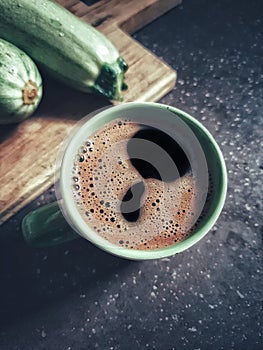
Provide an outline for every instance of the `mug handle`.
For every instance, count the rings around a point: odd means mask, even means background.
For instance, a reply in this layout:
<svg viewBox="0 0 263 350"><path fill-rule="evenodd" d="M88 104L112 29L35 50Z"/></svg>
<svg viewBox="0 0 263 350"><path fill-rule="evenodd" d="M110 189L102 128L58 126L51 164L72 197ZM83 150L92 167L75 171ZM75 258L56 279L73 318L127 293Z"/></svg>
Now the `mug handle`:
<svg viewBox="0 0 263 350"><path fill-rule="evenodd" d="M22 231L26 242L30 245L36 247L45 247L54 245L69 241L80 237L70 226L67 222L62 213L59 206L58 202L53 202L28 213L23 219L22 224Z"/></svg>

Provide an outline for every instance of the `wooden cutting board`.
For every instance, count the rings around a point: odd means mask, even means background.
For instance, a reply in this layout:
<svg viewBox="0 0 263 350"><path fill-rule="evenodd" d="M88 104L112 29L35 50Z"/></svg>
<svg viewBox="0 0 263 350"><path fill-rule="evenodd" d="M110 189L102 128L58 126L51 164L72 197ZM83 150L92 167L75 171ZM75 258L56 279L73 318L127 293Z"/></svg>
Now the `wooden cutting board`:
<svg viewBox="0 0 263 350"><path fill-rule="evenodd" d="M59 146L76 122L90 112L111 103L102 97L77 92L51 80L42 73L44 84L44 96L39 109L32 117L16 126L0 126L0 169L1 185L0 208L0 225L53 184L54 166ZM124 102L133 101L156 101L169 92L174 86L176 78L176 72L170 67L133 39L130 35L174 7L181 3L181 0L102 0L97 2L85 0L86 4L78 0L58 0L56 1L73 13L94 26L101 31L113 42L129 65L129 69L126 76L126 81L129 87L124 96Z"/></svg>

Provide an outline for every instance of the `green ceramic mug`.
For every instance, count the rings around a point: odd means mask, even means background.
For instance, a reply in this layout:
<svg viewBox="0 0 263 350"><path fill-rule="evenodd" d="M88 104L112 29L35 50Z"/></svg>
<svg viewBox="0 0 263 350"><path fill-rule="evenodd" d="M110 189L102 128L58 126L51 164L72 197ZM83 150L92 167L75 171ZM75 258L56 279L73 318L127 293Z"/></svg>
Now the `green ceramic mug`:
<svg viewBox="0 0 263 350"><path fill-rule="evenodd" d="M176 108L156 103L142 103L132 102L109 107L99 110L84 118L77 126L64 143L57 162L58 173L57 202L49 204L27 214L22 223L23 234L27 242L34 246L46 246L61 243L81 236L88 240L98 247L112 254L125 258L139 260L162 258L181 252L191 247L207 234L218 218L223 207L227 190L227 174L223 156L214 138L202 124L188 114ZM203 202L201 208L206 205L205 213L198 212L198 223L189 235L181 241L162 248L154 249L132 249L113 244L95 232L83 218L73 197L72 186L72 170L78 151L85 141L96 131L117 118L123 115L129 119L139 115L140 123L164 128L168 134L176 133L176 139L184 148L187 155L195 164L197 176L205 186L212 182L213 186L208 207L206 202L207 188L200 198Z"/></svg>

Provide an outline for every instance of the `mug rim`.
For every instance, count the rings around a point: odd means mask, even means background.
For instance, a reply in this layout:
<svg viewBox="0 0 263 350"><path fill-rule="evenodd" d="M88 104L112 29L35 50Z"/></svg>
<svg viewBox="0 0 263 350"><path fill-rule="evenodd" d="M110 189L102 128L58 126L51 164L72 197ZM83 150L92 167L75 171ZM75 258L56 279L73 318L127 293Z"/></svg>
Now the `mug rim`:
<svg viewBox="0 0 263 350"><path fill-rule="evenodd" d="M153 102L128 102L100 109L89 114L85 118L92 116L83 123L75 132L68 141L62 157L60 170L59 191L63 200L59 202L61 210L65 218L77 233L101 249L119 257L135 260L147 260L167 257L182 252L191 247L204 237L214 225L218 218L223 208L227 191L227 172L225 162L221 151L217 143L212 135L203 124L193 117L180 109L164 104ZM222 178L222 184L219 192L215 210L203 225L183 240L172 245L166 247L150 250L141 250L122 247L116 245L110 242L99 235L92 229L82 217L78 209L71 193L67 192L68 185L66 179L70 163L72 169L72 155L76 156L79 147L75 147L73 143L80 143L77 141L81 132L90 127L99 120L104 118L108 113L112 113L112 109L120 111L128 106L132 106L135 108L142 107L166 109L180 117L182 116L197 127L210 142L218 159L218 163L220 167ZM95 131L101 126L96 126ZM89 131L90 136L93 131ZM78 219L75 219L77 215Z"/></svg>

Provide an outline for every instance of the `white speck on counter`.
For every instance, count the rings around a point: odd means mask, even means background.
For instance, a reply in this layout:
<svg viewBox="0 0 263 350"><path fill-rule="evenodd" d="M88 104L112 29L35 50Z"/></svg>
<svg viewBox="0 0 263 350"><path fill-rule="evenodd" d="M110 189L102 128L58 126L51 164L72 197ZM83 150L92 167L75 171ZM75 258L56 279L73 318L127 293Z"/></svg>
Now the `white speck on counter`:
<svg viewBox="0 0 263 350"><path fill-rule="evenodd" d="M168 258L162 258L161 261L168 261L168 262L172 259Z"/></svg>
<svg viewBox="0 0 263 350"><path fill-rule="evenodd" d="M185 82L183 81L185 80L179 79L178 82L179 85L184 85Z"/></svg>
<svg viewBox="0 0 263 350"><path fill-rule="evenodd" d="M96 331L93 327L92 330L91 330L93 334L96 334Z"/></svg>
<svg viewBox="0 0 263 350"><path fill-rule="evenodd" d="M245 208L247 211L251 211L252 208L251 207L248 203L245 204Z"/></svg>
<svg viewBox="0 0 263 350"><path fill-rule="evenodd" d="M237 293L240 298L243 299L244 297L244 295L238 290L236 290Z"/></svg>
<svg viewBox="0 0 263 350"><path fill-rule="evenodd" d="M175 279L177 274L177 272L175 271L173 271L172 276L173 279Z"/></svg>
<svg viewBox="0 0 263 350"><path fill-rule="evenodd" d="M193 332L197 332L197 328L194 326L190 327L192 328L188 328L188 331Z"/></svg>
<svg viewBox="0 0 263 350"><path fill-rule="evenodd" d="M156 298L156 294L152 291L150 294L152 298Z"/></svg>
<svg viewBox="0 0 263 350"><path fill-rule="evenodd" d="M46 337L46 333L43 329L41 332L41 337L44 338Z"/></svg>

